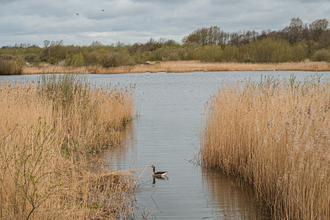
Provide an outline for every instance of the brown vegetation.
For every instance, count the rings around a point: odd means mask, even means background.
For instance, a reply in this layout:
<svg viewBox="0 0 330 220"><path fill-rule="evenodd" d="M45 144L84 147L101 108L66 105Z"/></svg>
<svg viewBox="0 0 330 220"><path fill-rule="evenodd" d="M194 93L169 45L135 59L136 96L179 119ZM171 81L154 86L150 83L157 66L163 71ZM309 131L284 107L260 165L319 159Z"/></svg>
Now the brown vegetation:
<svg viewBox="0 0 330 220"><path fill-rule="evenodd" d="M18 75L22 74L22 72L24 64L24 59L21 57L17 57L10 55L0 55L0 75Z"/></svg>
<svg viewBox="0 0 330 220"><path fill-rule="evenodd" d="M329 95L330 81L321 82L319 77L301 82L296 82L292 75L288 81L282 81L272 78L265 78L264 82L257 83L249 82L233 84L224 84L212 100L209 105L201 150L201 156L202 164L206 167L217 168L228 174L236 175L253 185L259 197L272 211L273 219L330 219L330 213L330 168L330 150L329 146L330 138L329 131L330 125L329 116L330 102Z"/></svg>
<svg viewBox="0 0 330 220"><path fill-rule="evenodd" d="M206 72L211 71L282 71L330 71L330 64L326 62L310 62L308 61L296 63L292 62L286 63L268 63L264 64L248 63L206 63L198 61L169 61L167 62L150 62L147 64L131 66L123 66L112 68L104 68L100 66L80 67L71 67L52 65L36 66L28 66L23 69L23 74L32 74L55 73L76 73L83 74L87 73L92 74L127 73L162 72L191 72L202 71Z"/></svg>
<svg viewBox="0 0 330 220"><path fill-rule="evenodd" d="M114 219L131 216L134 211L134 198L135 182L130 172L120 172L106 168L100 163L96 161L90 161L90 155L106 147L114 146L120 139L120 130L124 129L125 122L132 118L133 108L133 88L117 89L112 87L104 88L95 88L89 83L73 75L58 76L54 75L43 76L39 83L17 83L7 82L0 85L0 137L0 219Z"/></svg>

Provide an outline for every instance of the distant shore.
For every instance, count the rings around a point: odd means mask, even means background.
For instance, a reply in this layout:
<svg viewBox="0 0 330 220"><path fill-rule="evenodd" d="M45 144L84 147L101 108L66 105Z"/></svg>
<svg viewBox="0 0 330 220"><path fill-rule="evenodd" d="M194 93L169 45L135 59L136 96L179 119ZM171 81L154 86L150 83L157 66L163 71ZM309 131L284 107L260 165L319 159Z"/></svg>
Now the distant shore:
<svg viewBox="0 0 330 220"><path fill-rule="evenodd" d="M276 63L236 63L232 62L224 63L208 63L197 61L170 61L166 62L149 62L144 64L140 64L132 66L123 66L112 68L104 68L100 66L94 66L72 67L56 65L25 66L23 70L23 74L63 73L93 74L107 74L130 73L141 73L148 72L152 73L157 72L193 72L200 71L204 72L215 71L311 71L315 72L322 71L330 71L330 63L324 62L312 62L308 61L300 62Z"/></svg>

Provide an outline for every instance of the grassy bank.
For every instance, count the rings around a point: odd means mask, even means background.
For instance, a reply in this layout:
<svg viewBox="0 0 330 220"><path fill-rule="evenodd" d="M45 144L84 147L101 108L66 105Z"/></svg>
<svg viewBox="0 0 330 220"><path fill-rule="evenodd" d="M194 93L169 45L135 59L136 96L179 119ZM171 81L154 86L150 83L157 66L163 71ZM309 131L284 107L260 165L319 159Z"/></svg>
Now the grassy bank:
<svg viewBox="0 0 330 220"><path fill-rule="evenodd" d="M330 64L326 62L309 62L311 61L292 63L294 62L284 63L259 63L261 64L253 63L209 63L197 61L170 61L168 62L151 62L141 65L142 64L131 66L123 66L111 68L105 68L101 66L93 66L73 67L54 65L28 66L24 67L23 74L32 74L55 73L86 73L103 74L124 73L165 72L186 72L205 71L203 72L212 71L282 71L330 71Z"/></svg>
<svg viewBox="0 0 330 220"><path fill-rule="evenodd" d="M89 160L91 154L109 147L115 146L120 139L120 131L125 128L125 123L132 118L133 110L133 87L124 89L117 89L112 87L102 88L96 88L85 80L74 75L47 75L42 78L39 83L18 83L8 82L0 85L0 137L0 167L1 171L0 180L0 219L115 219L132 216L134 209L134 180L129 172L119 172L106 169L101 162Z"/></svg>
<svg viewBox="0 0 330 220"><path fill-rule="evenodd" d="M318 77L302 82L296 82L294 75L288 80L280 80L269 77L258 83L248 82L233 84L224 84L210 102L208 108L206 123L203 134L203 143L201 147L201 160L204 167L217 168L228 174L236 175L253 185L259 198L265 202L272 212L274 219L330 219L330 213L330 173L329 122L330 85L328 81L320 82Z"/></svg>

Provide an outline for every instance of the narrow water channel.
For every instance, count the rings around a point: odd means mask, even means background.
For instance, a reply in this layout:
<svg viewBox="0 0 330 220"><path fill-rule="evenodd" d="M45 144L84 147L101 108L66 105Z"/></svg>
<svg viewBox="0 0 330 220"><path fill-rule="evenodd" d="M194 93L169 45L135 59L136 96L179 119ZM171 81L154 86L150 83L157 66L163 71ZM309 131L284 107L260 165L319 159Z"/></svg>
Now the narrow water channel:
<svg viewBox="0 0 330 220"><path fill-rule="evenodd" d="M161 73L127 74L118 76L98 75L92 79L101 82L111 81L113 83L117 81L123 84L136 83L137 102L140 108L140 116L131 123L132 130L126 151L118 154L111 152L105 152L104 157L109 163L121 169L137 168L143 172L140 181L140 191L137 195L137 201L140 209L145 207L148 213L154 212L158 219L266 219L268 216L261 216L261 210L251 189L243 185L238 185L235 179L225 176L220 173L204 170L190 162L198 152L200 144L200 133L205 112L204 104L216 91L224 79L235 82L247 78L254 80L260 80L261 75L275 74L271 72L197 72L195 73ZM155 165L157 171L169 171L167 180L157 179L153 182L151 165ZM293 72L281 72L281 77L288 77ZM311 73L299 73L295 75L308 75Z"/></svg>
<svg viewBox="0 0 330 220"><path fill-rule="evenodd" d="M220 173L203 169L192 162L200 146L200 134L205 116L204 104L217 90L223 80L235 82L247 78L254 80L260 80L261 75L271 75L289 78L290 72L249 71L251 72L215 72L175 73L149 73L105 75L97 74L88 76L89 82L97 82L97 84L110 84L115 85L119 82L124 87L136 83L136 103L139 109L139 115L129 125L126 135L127 139L125 148L117 151L105 151L102 156L109 166L116 167L121 170L138 169L141 176L139 182L139 191L136 196L137 202L140 209L153 214L158 219L267 219L267 216L262 216L260 204L258 204L252 190L243 184L238 183L234 178L225 176ZM156 165L156 171L168 171L168 179L153 179L151 165ZM310 72L294 72L298 79L310 75ZM10 77L0 76L0 81L18 79L22 76ZM23 77L37 80L37 75Z"/></svg>

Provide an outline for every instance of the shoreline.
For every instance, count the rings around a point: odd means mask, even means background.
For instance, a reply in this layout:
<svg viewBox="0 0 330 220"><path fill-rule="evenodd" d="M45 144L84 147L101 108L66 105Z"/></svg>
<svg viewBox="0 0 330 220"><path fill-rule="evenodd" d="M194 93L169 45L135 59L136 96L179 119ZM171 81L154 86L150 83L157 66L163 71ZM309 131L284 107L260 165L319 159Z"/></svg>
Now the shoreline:
<svg viewBox="0 0 330 220"><path fill-rule="evenodd" d="M235 63L231 62L221 63L206 63L198 61L167 61L165 62L150 62L143 64L139 64L132 66L123 66L112 68L104 68L101 66L89 66L75 67L47 64L36 66L25 66L22 75L37 74L60 73L94 74L109 74L132 73L143 73L148 72L152 73L161 72L198 72L225 71L308 71L315 72L330 71L330 63L324 62L315 62L307 61L296 63L292 62L284 63Z"/></svg>

